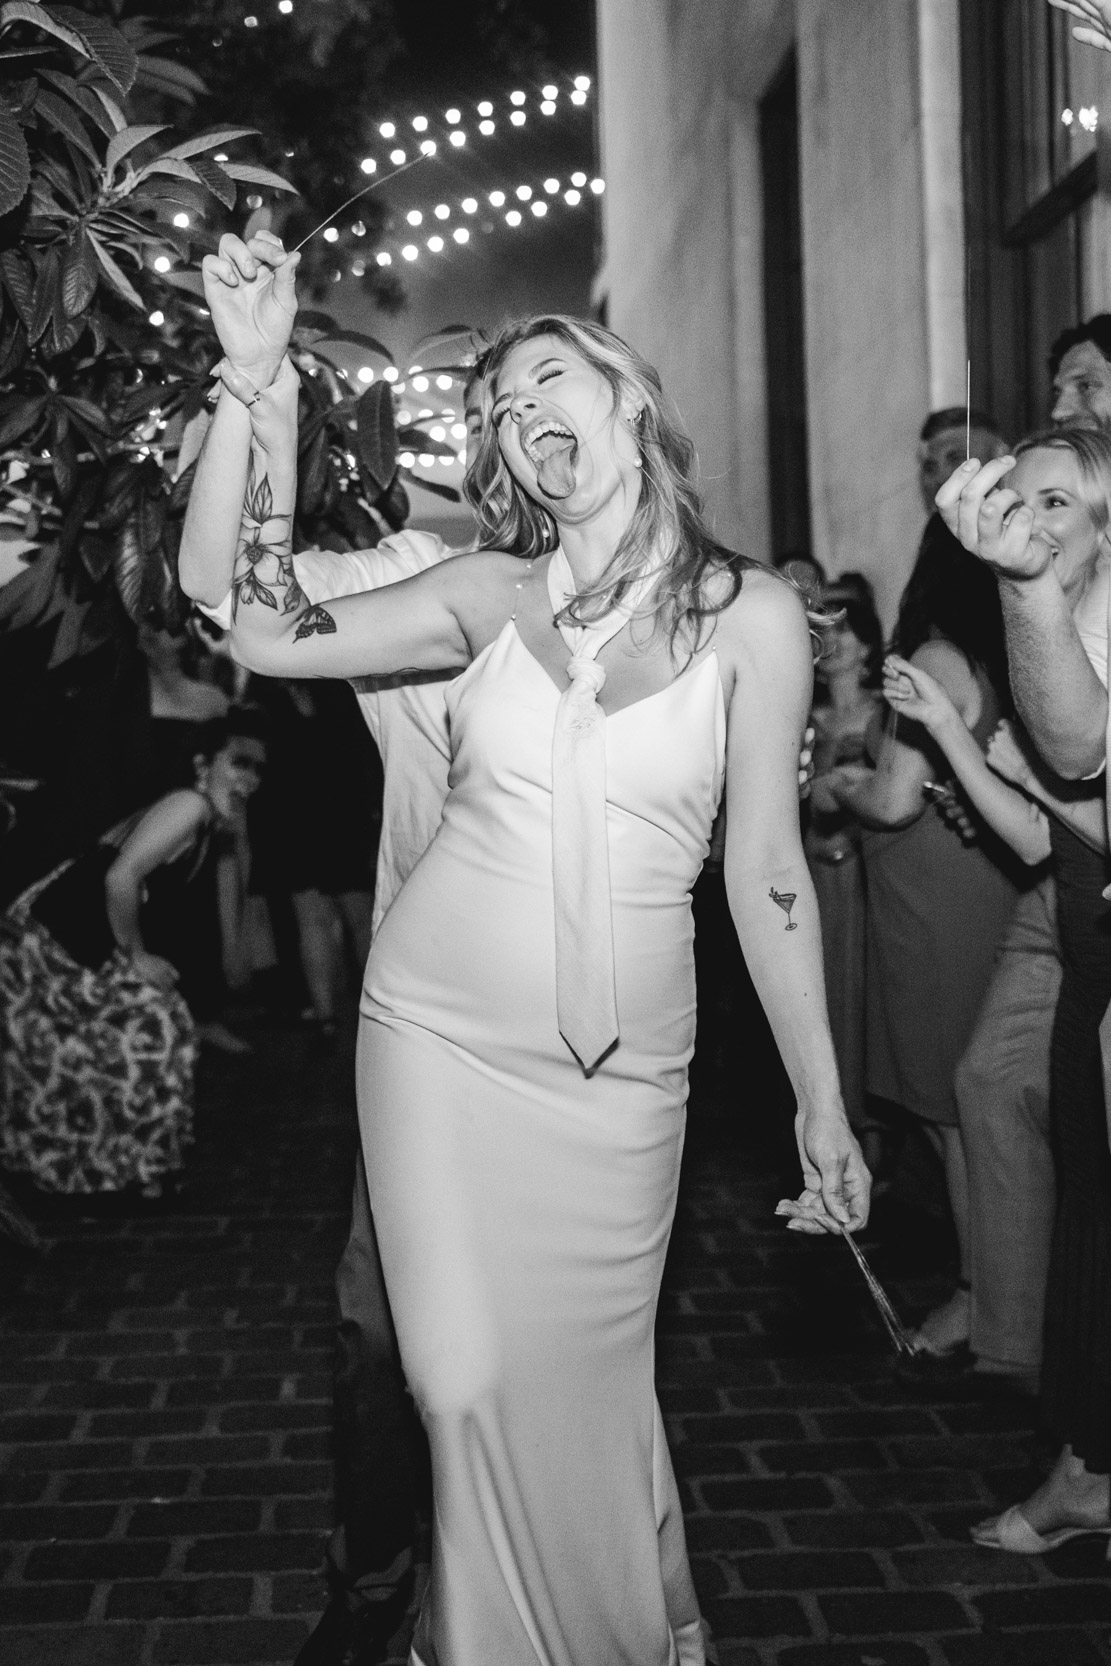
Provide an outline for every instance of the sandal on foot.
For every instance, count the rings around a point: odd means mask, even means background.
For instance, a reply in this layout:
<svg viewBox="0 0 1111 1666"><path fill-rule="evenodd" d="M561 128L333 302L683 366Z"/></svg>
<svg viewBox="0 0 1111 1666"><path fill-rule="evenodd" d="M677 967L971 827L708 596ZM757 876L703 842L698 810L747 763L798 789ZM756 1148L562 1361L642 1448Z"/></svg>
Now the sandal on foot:
<svg viewBox="0 0 1111 1666"><path fill-rule="evenodd" d="M974 1526L970 1531L974 1542L983 1547L1024 1555L1037 1555L1046 1553L1075 1538L1094 1535L1100 1535L1111 1539L1111 1523L1087 1526L1065 1526L1042 1534L1031 1525L1019 1505L1014 1505L995 1518L991 1518ZM1109 1542L1109 1559L1111 1559L1111 1542Z"/></svg>

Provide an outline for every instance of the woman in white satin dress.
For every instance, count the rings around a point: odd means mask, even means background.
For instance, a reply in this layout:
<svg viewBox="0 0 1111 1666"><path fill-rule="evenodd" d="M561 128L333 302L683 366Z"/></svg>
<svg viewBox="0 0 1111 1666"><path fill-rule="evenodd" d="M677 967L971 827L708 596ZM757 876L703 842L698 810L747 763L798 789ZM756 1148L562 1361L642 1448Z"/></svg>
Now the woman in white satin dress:
<svg viewBox="0 0 1111 1666"><path fill-rule="evenodd" d="M667 1666L706 1658L676 1490L653 1385L653 1324L678 1182L695 1011L690 894L728 780L727 884L740 939L799 1098L797 1132L805 1186L798 1203L780 1206L796 1231L834 1231L866 1220L868 1177L843 1113L825 1014L817 911L799 839L795 766L810 701L811 648L805 609L791 586L712 541L698 515L691 448L669 414L655 372L601 326L553 316L506 329L490 350L484 441L466 488L484 529L483 549L386 589L313 609L290 588L288 526L295 490L297 378L283 356L294 309L293 267L274 239L227 239L205 263L207 296L226 354L221 395L185 531L183 575L209 563L212 593L226 584L227 508L252 468L236 575L235 653L260 673L337 676L448 668L461 671L448 696L454 761L442 827L384 919L366 970L358 1064L360 1119L377 1234L405 1369L431 1441L434 1494L434 1564L412 1654L418 1666ZM596 655L584 721L604 743L603 843L610 901L576 918L560 887L560 831L552 832L557 746L573 654ZM611 931L616 1040L565 1041L594 1018L587 956L578 987L556 963L557 916L570 907L572 951L592 942L600 913Z"/></svg>

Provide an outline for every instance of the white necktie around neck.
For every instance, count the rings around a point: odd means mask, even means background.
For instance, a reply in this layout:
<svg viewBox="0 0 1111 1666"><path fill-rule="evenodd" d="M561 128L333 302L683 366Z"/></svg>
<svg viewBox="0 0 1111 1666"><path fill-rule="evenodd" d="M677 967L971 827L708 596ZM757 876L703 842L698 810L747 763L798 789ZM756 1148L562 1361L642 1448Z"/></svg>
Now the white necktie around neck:
<svg viewBox="0 0 1111 1666"><path fill-rule="evenodd" d="M591 1075L619 1038L607 829L605 717L596 699L605 682L605 670L595 662L600 649L625 625L647 598L657 575L653 573L636 580L622 604L586 625L559 620L559 629L573 656L566 667L569 683L557 706L552 750L552 820L557 1016L560 1032L587 1075ZM549 563L546 581L555 618L576 594L575 579L561 547L556 549Z"/></svg>

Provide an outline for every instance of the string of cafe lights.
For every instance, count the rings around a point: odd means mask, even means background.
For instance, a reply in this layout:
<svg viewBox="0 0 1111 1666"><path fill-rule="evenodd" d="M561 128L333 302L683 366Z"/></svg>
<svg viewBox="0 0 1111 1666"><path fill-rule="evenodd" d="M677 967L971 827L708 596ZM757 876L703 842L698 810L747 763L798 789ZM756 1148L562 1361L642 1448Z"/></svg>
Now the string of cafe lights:
<svg viewBox="0 0 1111 1666"><path fill-rule="evenodd" d="M541 222L552 208L574 208L605 191L604 181L576 169L566 182L552 175L536 185L523 183L509 189L494 189L477 196L471 193L453 202L442 201L429 208L413 208L399 212L398 218L424 238L424 249L415 242L402 243L393 238L393 249L380 248L373 259L381 267L390 267L397 256L414 263L425 251L437 255L450 250L450 242L462 247L470 241L473 232L465 222L448 227L451 220L461 214L465 221L494 210L501 214L504 225L514 230L526 222L526 213ZM366 235L367 227L363 220L355 220L347 230L356 239ZM361 277L367 269L367 262L356 258L351 267L352 276ZM323 231L325 242L337 243L341 232L333 225ZM477 221L486 232L496 229L488 218Z"/></svg>

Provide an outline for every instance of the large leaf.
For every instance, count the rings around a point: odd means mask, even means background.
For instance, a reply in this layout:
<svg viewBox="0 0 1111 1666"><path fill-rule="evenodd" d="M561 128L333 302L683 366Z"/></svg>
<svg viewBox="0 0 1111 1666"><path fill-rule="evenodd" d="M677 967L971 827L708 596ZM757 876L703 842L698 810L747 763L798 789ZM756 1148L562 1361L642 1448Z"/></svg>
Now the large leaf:
<svg viewBox="0 0 1111 1666"><path fill-rule="evenodd" d="M156 134L165 130L166 124L140 124L126 127L111 138L105 157L105 168L109 176L123 159L141 144Z"/></svg>
<svg viewBox="0 0 1111 1666"><path fill-rule="evenodd" d="M25 329L29 329L34 315L34 272L29 260L19 250L9 248L0 252L0 277Z"/></svg>
<svg viewBox="0 0 1111 1666"><path fill-rule="evenodd" d="M461 501L461 493L455 488L445 483L418 475L408 470L402 470L398 472L419 488L451 501L457 502Z"/></svg>
<svg viewBox="0 0 1111 1666"><path fill-rule="evenodd" d="M186 66L160 57L143 54L139 57L138 85L176 99L183 104L191 105L197 96L204 96L209 90L200 76Z"/></svg>
<svg viewBox="0 0 1111 1666"><path fill-rule="evenodd" d="M169 175L188 180L201 185L200 177L192 166L184 160L168 156L160 156L143 167L136 176L133 184L138 184L157 174Z"/></svg>
<svg viewBox="0 0 1111 1666"><path fill-rule="evenodd" d="M105 20L69 6L53 4L37 8L43 12L49 11L52 17L79 37L83 49L124 95L130 90L137 72L137 59L134 50L117 28Z"/></svg>
<svg viewBox="0 0 1111 1666"><path fill-rule="evenodd" d="M7 214L22 201L30 185L30 163L26 143L19 125L5 105L0 102L0 216Z"/></svg>
<svg viewBox="0 0 1111 1666"><path fill-rule="evenodd" d="M32 397L11 396L0 404L0 448L11 446L31 429L41 415L47 404L47 396L40 395Z"/></svg>
<svg viewBox="0 0 1111 1666"><path fill-rule="evenodd" d="M70 104L63 98L45 89L40 89L35 104L35 110L47 123L65 136L99 169L102 160L84 125Z"/></svg>
<svg viewBox="0 0 1111 1666"><path fill-rule="evenodd" d="M299 195L298 189L283 177L266 169L251 165L230 162L223 165L227 173L235 180Z"/></svg>
<svg viewBox="0 0 1111 1666"><path fill-rule="evenodd" d="M182 142L169 149L166 153L168 156L186 159L230 143L239 138L256 134L258 130L254 128L225 128L213 130Z"/></svg>
<svg viewBox="0 0 1111 1666"><path fill-rule="evenodd" d="M65 314L74 319L87 308L95 293L97 284L97 273L95 257L85 232L81 231L67 249L63 264L62 281L62 302Z"/></svg>
<svg viewBox="0 0 1111 1666"><path fill-rule="evenodd" d="M143 554L136 517L132 515L126 521L117 535L114 545L111 564L117 592L130 619L137 623L140 617L143 574Z"/></svg>
<svg viewBox="0 0 1111 1666"><path fill-rule="evenodd" d="M53 69L44 69L39 73L73 103L78 105L105 136L110 138L116 130L114 123L109 119L106 111L92 90L79 84L73 77Z"/></svg>
<svg viewBox="0 0 1111 1666"><path fill-rule="evenodd" d="M143 301L110 253L94 232L90 230L88 236L96 256L112 284L119 294L132 305L141 310L146 310Z"/></svg>
<svg viewBox="0 0 1111 1666"><path fill-rule="evenodd" d="M229 210L234 208L236 199L236 187L224 168L205 157L195 156L190 164L213 195Z"/></svg>
<svg viewBox="0 0 1111 1666"><path fill-rule="evenodd" d="M299 487L298 496L302 513L313 515L321 509L330 467L330 455L327 432L322 429L299 461L298 481Z"/></svg>
<svg viewBox="0 0 1111 1666"><path fill-rule="evenodd" d="M43 253L33 255L36 268L33 315L28 330L29 339L33 343L37 341L50 323L56 304L60 299L60 263L57 253L51 248Z"/></svg>
<svg viewBox="0 0 1111 1666"><path fill-rule="evenodd" d="M392 394L389 385L384 382L371 384L356 402L357 426L356 450L361 468L379 493L387 492L396 472L398 446Z"/></svg>
<svg viewBox="0 0 1111 1666"><path fill-rule="evenodd" d="M127 120L120 106L112 96L100 85L94 85L93 92L108 116L113 131L123 131L128 124Z"/></svg>
<svg viewBox="0 0 1111 1666"><path fill-rule="evenodd" d="M387 491L376 501L374 506L394 531L399 531L406 525L410 512L410 502L401 480L400 471L394 477Z"/></svg>

